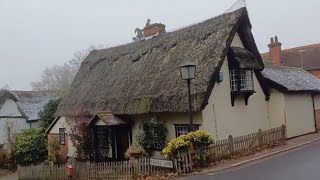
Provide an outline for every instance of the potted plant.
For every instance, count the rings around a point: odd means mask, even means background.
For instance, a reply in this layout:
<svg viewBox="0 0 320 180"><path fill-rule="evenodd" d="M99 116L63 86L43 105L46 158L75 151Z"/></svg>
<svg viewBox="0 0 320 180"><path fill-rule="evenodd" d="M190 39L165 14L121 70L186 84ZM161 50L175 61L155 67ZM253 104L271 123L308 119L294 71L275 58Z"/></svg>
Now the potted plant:
<svg viewBox="0 0 320 180"><path fill-rule="evenodd" d="M141 146L137 145L132 145L127 149L125 154L126 158L131 159L137 159L143 156L144 156L145 152L145 151Z"/></svg>

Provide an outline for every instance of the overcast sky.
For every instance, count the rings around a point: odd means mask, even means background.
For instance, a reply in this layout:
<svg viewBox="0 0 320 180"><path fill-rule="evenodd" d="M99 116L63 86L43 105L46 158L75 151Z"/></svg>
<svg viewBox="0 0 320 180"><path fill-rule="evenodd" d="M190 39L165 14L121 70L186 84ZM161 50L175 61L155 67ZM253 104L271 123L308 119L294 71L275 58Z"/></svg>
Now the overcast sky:
<svg viewBox="0 0 320 180"><path fill-rule="evenodd" d="M8 83L11 89L30 90L30 82L38 80L43 69L56 64L62 64L71 59L75 51L85 49L91 45L98 45L113 46L131 41L136 27L143 27L149 17L152 22L160 22L165 24L168 31L213 17L224 12L236 1L234 0L118 0L11 0L0 0L0 88ZM256 42L261 53L267 51L267 45L271 36L278 35L280 40L283 44L283 48L286 48L320 42L319 24L320 10L320 0L305 0L301 1L289 0L246 0Z"/></svg>

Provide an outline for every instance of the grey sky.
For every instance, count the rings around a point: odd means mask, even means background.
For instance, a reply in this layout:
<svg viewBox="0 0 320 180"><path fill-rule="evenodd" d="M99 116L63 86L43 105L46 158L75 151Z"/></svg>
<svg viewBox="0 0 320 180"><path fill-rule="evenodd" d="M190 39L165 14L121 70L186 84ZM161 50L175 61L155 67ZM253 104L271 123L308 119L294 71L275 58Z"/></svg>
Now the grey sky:
<svg viewBox="0 0 320 180"><path fill-rule="evenodd" d="M225 12L236 0L127 0L28 0L0 0L0 87L7 84L13 89L30 90L29 82L39 79L43 68L57 64L61 64L71 59L75 51L87 48L91 45L103 44L107 46L112 46L131 41L135 27L144 27L148 17L153 22L160 22L166 24L166 29L171 30L209 18ZM257 45L262 53L266 51L270 36L278 35L285 48L320 42L319 23L318 24L320 0L306 0L302 1L290 0L247 0L247 5Z"/></svg>

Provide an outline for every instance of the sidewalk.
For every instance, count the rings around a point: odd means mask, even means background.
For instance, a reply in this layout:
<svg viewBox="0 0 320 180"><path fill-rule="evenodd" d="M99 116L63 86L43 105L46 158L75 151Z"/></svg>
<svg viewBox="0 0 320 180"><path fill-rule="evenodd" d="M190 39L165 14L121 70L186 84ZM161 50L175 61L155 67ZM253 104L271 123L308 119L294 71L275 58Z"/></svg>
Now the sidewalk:
<svg viewBox="0 0 320 180"><path fill-rule="evenodd" d="M4 176L0 176L0 180L18 180L18 177L17 172Z"/></svg>
<svg viewBox="0 0 320 180"><path fill-rule="evenodd" d="M271 149L266 149L249 156L241 157L237 159L223 160L217 163L217 165L203 169L199 172L195 172L191 175L201 174L216 173L227 170L231 168L245 164L251 162L264 158L292 149L320 140L320 133L313 133L315 134L311 134L295 138L288 140L286 144L281 146L276 147ZM189 173L188 176L190 175Z"/></svg>

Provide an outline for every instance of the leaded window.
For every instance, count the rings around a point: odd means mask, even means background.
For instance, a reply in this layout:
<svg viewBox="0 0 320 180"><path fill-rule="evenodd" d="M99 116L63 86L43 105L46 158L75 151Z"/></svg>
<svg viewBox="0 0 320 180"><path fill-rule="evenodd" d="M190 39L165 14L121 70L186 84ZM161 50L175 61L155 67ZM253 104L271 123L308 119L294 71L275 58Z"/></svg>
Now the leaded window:
<svg viewBox="0 0 320 180"><path fill-rule="evenodd" d="M189 125L187 124L178 124L180 125L175 125L176 137L180 137L179 136L187 134L189 131ZM199 130L199 125L193 125L193 131Z"/></svg>
<svg viewBox="0 0 320 180"><path fill-rule="evenodd" d="M152 134L152 144L153 148L158 149L162 149L162 146L160 142L163 142L161 141L160 141L158 133L153 129L150 133Z"/></svg>
<svg viewBox="0 0 320 180"><path fill-rule="evenodd" d="M244 69L231 69L230 72L230 83L231 91L252 91L254 90L253 79L253 74L252 70Z"/></svg>
<svg viewBox="0 0 320 180"><path fill-rule="evenodd" d="M109 138L108 129L106 127L102 126L101 127L97 126L96 128L97 142L98 147L108 147L109 145Z"/></svg>
<svg viewBox="0 0 320 180"><path fill-rule="evenodd" d="M65 128L59 128L59 140L61 145L64 145L66 143L65 138Z"/></svg>

